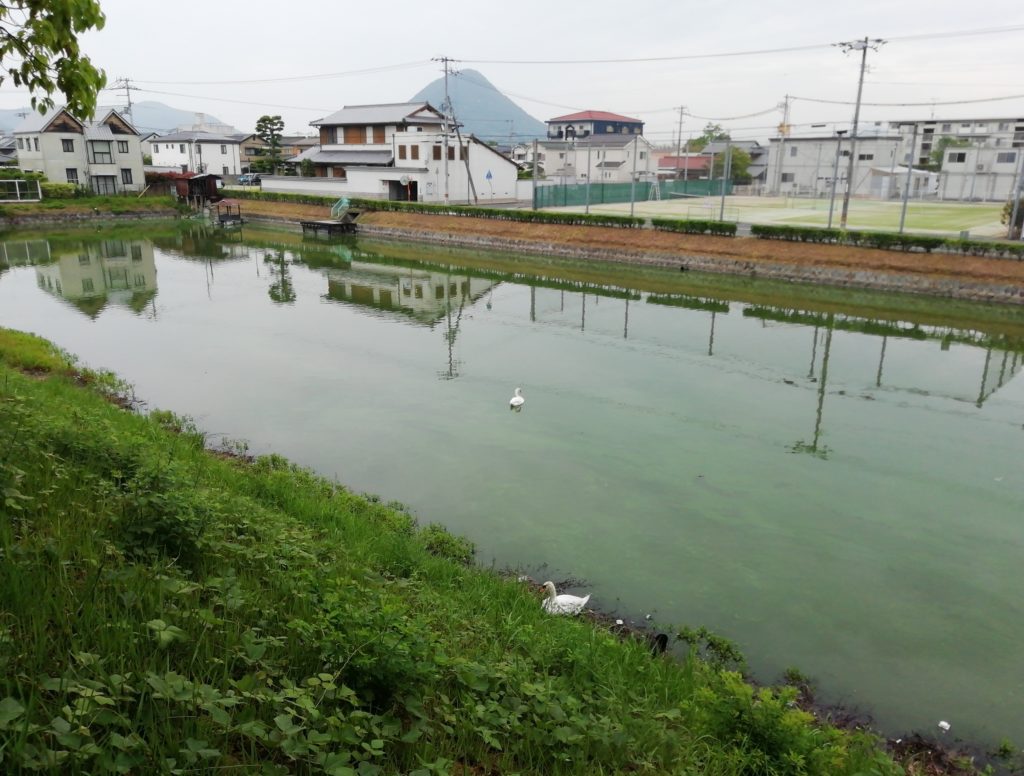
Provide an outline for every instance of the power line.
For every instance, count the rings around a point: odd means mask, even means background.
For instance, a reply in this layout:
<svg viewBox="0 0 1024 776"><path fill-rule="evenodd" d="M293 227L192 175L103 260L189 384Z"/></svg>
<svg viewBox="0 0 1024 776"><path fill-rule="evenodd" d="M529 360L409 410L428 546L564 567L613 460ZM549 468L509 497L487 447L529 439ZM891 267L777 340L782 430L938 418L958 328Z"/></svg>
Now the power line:
<svg viewBox="0 0 1024 776"><path fill-rule="evenodd" d="M1024 94L1017 94L995 97L964 100L890 103L886 102L861 102L862 105L878 107L926 107L936 105L958 105L1011 100L1024 98ZM854 105L854 102L802 97L792 97L792 99L807 102L842 105Z"/></svg>
<svg viewBox="0 0 1024 776"><path fill-rule="evenodd" d="M459 63L470 64L537 65L604 64L623 64L725 58L796 52L830 48L834 43L822 43L809 45L696 54L677 55L656 57L627 58L539 60L509 60L457 59ZM889 37L889 41L909 41L972 36L1024 31L1024 25L1010 25L1012 26L941 32Z"/></svg>
<svg viewBox="0 0 1024 776"><path fill-rule="evenodd" d="M418 60L418 61L373 67L341 72L269 78L234 80L197 81L160 81L136 79L137 83L164 85L236 85L278 83L301 81L321 80L377 73L424 66L430 64L430 60Z"/></svg>
<svg viewBox="0 0 1024 776"><path fill-rule="evenodd" d="M186 97L194 99L211 100L218 102L224 102L265 107L269 107L316 112L327 113L336 109L330 108L286 105L249 101L231 99L219 97L179 93L149 89L145 89L140 87L137 91L149 94L156 94L168 96Z"/></svg>

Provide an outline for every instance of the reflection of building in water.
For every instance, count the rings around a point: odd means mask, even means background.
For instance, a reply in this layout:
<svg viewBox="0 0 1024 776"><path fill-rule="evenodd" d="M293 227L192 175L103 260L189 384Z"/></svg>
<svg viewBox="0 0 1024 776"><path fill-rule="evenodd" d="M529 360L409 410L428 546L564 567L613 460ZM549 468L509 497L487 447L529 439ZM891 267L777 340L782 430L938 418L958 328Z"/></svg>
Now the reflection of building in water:
<svg viewBox="0 0 1024 776"><path fill-rule="evenodd" d="M155 264L152 242L139 240L103 240L81 243L73 249L53 248L52 263L36 266L37 285L42 289L67 300L88 316L95 318L108 303L126 307L137 313L142 311L155 295L157 286Z"/></svg>
<svg viewBox="0 0 1024 776"><path fill-rule="evenodd" d="M409 318L432 327L446 317L451 310L471 305L497 283L487 279L398 266L353 262L350 270L328 270L328 299L369 307Z"/></svg>

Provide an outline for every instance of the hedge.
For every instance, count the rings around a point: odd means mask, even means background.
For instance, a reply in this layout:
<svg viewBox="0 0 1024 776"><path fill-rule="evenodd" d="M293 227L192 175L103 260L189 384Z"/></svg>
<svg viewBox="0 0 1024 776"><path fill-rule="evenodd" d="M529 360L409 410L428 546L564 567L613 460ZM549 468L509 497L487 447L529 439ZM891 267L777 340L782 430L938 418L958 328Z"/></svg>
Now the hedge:
<svg viewBox="0 0 1024 776"><path fill-rule="evenodd" d="M620 228L640 228L644 222L644 218L603 214L568 213L512 209L481 208L468 206L444 205L352 198L351 206L369 210L426 213L437 215L449 215L521 222L608 226Z"/></svg>
<svg viewBox="0 0 1024 776"><path fill-rule="evenodd" d="M850 245L876 249L909 251L920 250L929 253L937 249L968 255L1012 258L1024 261L1024 243L1013 243L950 239L934 236L862 231L790 226L751 225L751 232L753 236L763 239Z"/></svg>
<svg viewBox="0 0 1024 776"><path fill-rule="evenodd" d="M687 233L692 234L709 234L723 236L735 236L738 227L735 223L712 220L691 219L683 220L656 218L652 218L651 223L655 230Z"/></svg>
<svg viewBox="0 0 1024 776"><path fill-rule="evenodd" d="M268 201L276 201L325 206L333 206L339 198L330 196L268 192L244 189L236 190L223 190L225 196L235 199L244 199Z"/></svg>
<svg viewBox="0 0 1024 776"><path fill-rule="evenodd" d="M81 196L81 192L80 187L75 184L70 183L40 182L41 195L43 199L71 199Z"/></svg>

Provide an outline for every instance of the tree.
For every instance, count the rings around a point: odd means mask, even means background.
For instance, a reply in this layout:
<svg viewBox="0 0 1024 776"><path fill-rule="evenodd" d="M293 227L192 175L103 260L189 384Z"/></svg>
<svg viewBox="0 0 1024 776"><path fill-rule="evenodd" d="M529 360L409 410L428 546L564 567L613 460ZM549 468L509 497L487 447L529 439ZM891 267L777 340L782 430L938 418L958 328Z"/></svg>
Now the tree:
<svg viewBox="0 0 1024 776"><path fill-rule="evenodd" d="M90 29L101 29L106 21L97 0L7 0L0 4L0 85L9 78L15 85L30 89L32 107L43 114L55 106L54 93L62 94L68 109L74 115L86 118L94 115L98 91L106 85L106 76L79 49L78 35Z"/></svg>
<svg viewBox="0 0 1024 776"><path fill-rule="evenodd" d="M949 136L941 136L934 144L933 149L929 156L932 168L936 170L941 170L945 159L946 149L953 148L966 147L970 145L970 141L966 138L956 138Z"/></svg>
<svg viewBox="0 0 1024 776"><path fill-rule="evenodd" d="M750 154L742 149L734 146L730 148L731 165L730 166L730 179L735 183L749 183L748 169L752 161ZM723 175L724 160L724 154L716 154L713 164L712 177L719 178Z"/></svg>
<svg viewBox="0 0 1024 776"><path fill-rule="evenodd" d="M693 151L701 151L710 143L729 139L730 135L720 124L716 124L709 122L705 127L702 133L699 137L692 139L687 145L688 150Z"/></svg>
<svg viewBox="0 0 1024 776"><path fill-rule="evenodd" d="M284 127L284 123L280 115L263 115L256 123L256 135L267 144L267 152L265 156L265 161L271 173L276 173L277 168L281 163L281 137Z"/></svg>
<svg viewBox="0 0 1024 776"><path fill-rule="evenodd" d="M301 160L299 165L300 169L300 174L304 177L315 177L315 166L312 160L308 158Z"/></svg>
<svg viewBox="0 0 1024 776"><path fill-rule="evenodd" d="M1011 239L1019 239L1024 229L1024 197L1021 197L1017 207L1016 219L1014 225L1009 225L1013 215L1014 203L1012 194L1011 197L1005 204L1002 211L1001 223L1010 226L1008 237Z"/></svg>

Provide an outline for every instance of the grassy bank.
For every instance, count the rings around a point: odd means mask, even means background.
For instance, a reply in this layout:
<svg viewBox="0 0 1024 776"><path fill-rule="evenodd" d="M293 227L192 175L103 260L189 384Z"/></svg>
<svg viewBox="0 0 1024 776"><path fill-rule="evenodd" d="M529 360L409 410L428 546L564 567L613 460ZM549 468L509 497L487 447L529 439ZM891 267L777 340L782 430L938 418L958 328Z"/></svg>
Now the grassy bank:
<svg viewBox="0 0 1024 776"><path fill-rule="evenodd" d="M105 214L116 215L137 214L161 214L172 217L180 211L174 198L167 196L144 197L128 196L91 196L68 199L47 199L40 202L7 204L0 206L0 218L17 220L35 217L43 217L48 218L66 216L89 215L93 216Z"/></svg>
<svg viewBox="0 0 1024 776"><path fill-rule="evenodd" d="M435 526L420 526L404 511L361 497L272 456L252 461L208 453L198 429L167 412L132 413L113 400L124 392L112 377L78 372L46 343L28 335L0 332L0 770L19 771L154 773L236 772L357 774L656 773L719 774L903 774L869 734L835 731L794 707L795 689L755 689L718 662L652 658L646 643L620 639L593 623L546 616L532 590L471 565L469 546Z"/></svg>

